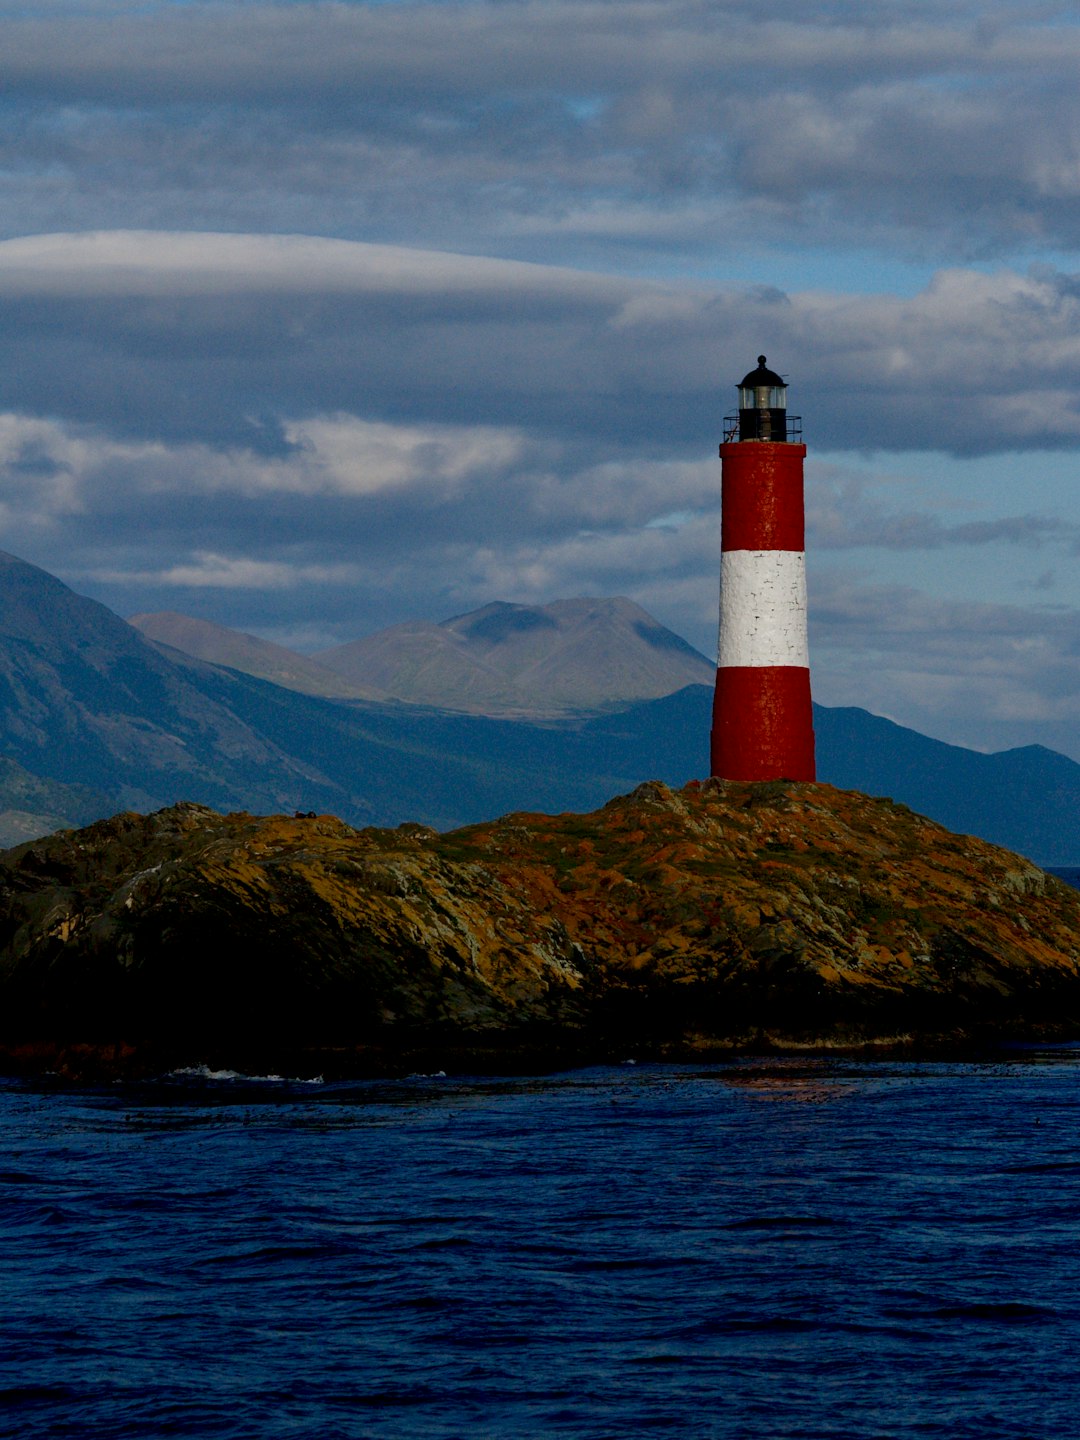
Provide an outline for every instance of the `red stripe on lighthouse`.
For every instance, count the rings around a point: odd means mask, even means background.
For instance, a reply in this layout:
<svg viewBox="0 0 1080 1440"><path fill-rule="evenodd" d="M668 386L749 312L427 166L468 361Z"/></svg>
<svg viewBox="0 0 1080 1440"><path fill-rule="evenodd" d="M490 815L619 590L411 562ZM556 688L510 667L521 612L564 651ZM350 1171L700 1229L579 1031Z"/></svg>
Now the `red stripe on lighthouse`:
<svg viewBox="0 0 1080 1440"><path fill-rule="evenodd" d="M725 667L718 670L713 709L712 748L712 773L727 779L754 781L778 779L813 781L816 777L809 668L792 666L761 666L757 667Z"/></svg>
<svg viewBox="0 0 1080 1440"><path fill-rule="evenodd" d="M776 779L811 780L816 778L810 685L806 640L803 474L804 445L782 442L742 441L722 445L722 575L720 639L712 734L712 774L727 779L752 781Z"/></svg>
<svg viewBox="0 0 1080 1440"><path fill-rule="evenodd" d="M801 444L758 442L749 441L724 444L720 449L722 464L722 550L782 550L803 552L805 548L803 484L803 462L807 449Z"/></svg>

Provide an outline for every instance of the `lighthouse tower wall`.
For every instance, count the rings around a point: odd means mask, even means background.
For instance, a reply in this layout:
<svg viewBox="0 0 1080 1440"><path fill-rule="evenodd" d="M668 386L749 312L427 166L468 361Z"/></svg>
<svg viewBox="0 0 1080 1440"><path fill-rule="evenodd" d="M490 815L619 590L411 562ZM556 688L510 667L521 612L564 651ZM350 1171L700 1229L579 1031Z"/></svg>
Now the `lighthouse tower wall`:
<svg viewBox="0 0 1080 1440"><path fill-rule="evenodd" d="M720 635L712 736L712 774L735 780L815 779L815 763L807 636L803 480L804 445L794 443L753 440L722 444L722 537Z"/></svg>

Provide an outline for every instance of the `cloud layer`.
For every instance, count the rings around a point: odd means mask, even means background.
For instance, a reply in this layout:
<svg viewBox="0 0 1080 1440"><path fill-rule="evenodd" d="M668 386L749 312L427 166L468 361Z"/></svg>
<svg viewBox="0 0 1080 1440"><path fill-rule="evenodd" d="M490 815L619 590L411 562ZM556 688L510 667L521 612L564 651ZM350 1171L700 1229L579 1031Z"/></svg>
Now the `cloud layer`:
<svg viewBox="0 0 1080 1440"><path fill-rule="evenodd" d="M288 447L283 428L287 420L342 412L371 420L505 426L620 448L687 452L714 440L742 369L764 348L784 370L797 361L792 398L807 412L813 443L833 450L932 449L964 454L1074 444L1080 436L1080 286L1076 277L1046 268L1037 274L943 270L915 297L856 296L653 282L499 260L310 238L124 232L42 237L0 243L0 343L6 358L6 390L13 408L149 438L243 445L270 453Z"/></svg>
<svg viewBox="0 0 1080 1440"><path fill-rule="evenodd" d="M0 6L6 120L0 162L9 177L0 223L8 233L115 225L226 230L292 230L456 248L618 267L620 253L702 255L747 244L847 243L942 260L1074 247L1080 230L1080 164L1077 160L1079 29L1055 6L957 0L935 10L916 0L874 5L774 3L765 11L708 0L523 0L514 3L123 3L85 0L79 5Z"/></svg>

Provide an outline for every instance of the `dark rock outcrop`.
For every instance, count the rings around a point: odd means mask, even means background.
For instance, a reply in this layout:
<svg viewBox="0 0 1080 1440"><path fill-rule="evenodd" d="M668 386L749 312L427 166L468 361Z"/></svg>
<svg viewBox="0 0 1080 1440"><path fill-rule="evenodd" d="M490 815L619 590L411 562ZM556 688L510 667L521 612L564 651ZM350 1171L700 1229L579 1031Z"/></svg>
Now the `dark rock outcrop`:
<svg viewBox="0 0 1080 1440"><path fill-rule="evenodd" d="M128 1068L213 1058L217 1062L377 1072L447 1057L478 1065L631 1053L688 1054L750 1044L830 1044L1080 1033L1080 895L1015 854L948 831L894 803L820 785L706 782L674 792L654 781L588 815L518 814L442 835L419 825L357 830L332 817L260 818L181 804L148 816L129 814L19 847L0 856L0 1034L9 1060L79 1066L70 1056L118 1054Z"/></svg>

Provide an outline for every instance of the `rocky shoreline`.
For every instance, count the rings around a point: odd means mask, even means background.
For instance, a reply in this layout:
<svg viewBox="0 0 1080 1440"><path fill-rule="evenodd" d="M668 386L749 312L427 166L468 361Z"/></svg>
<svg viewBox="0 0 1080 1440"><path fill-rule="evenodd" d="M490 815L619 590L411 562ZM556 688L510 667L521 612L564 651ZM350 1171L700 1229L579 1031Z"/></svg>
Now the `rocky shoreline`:
<svg viewBox="0 0 1080 1440"><path fill-rule="evenodd" d="M529 1042L510 1036L505 1044L437 1045L416 1048L279 1046L253 1051L235 1047L165 1046L153 1043L62 1041L0 1042L0 1074L81 1086L180 1079L190 1084L226 1077L240 1081L329 1082L426 1079L445 1076L526 1076L555 1074L593 1066L658 1065L707 1066L749 1059L821 1059L907 1062L949 1061L1000 1062L1041 1048L1080 1040L1080 1025L1071 1022L1017 1027L979 1026L938 1034L865 1037L835 1035L814 1040L761 1031L725 1041L641 1041L629 1046L609 1037L594 1043Z"/></svg>
<svg viewBox="0 0 1080 1440"><path fill-rule="evenodd" d="M0 856L0 1069L88 1080L148 1075L195 1063L253 1073L327 1076L539 1070L630 1058L703 1061L751 1051L806 1049L882 1054L961 1052L1007 1039L1064 1039L1080 1035L1080 894L1017 855L945 829L891 802L815 784L703 782L674 792L652 781L590 815L515 815L441 835L422 826L357 830L332 817L226 815L183 804L146 816L128 814L18 847Z"/></svg>

